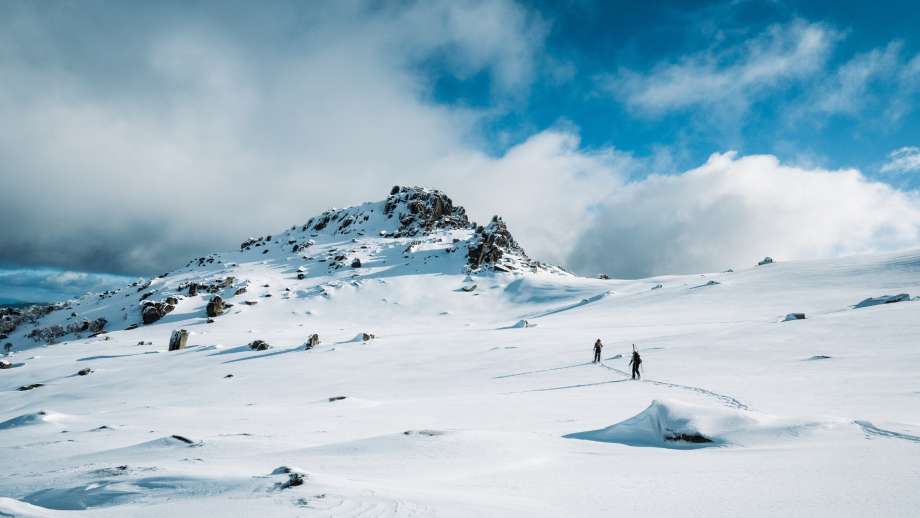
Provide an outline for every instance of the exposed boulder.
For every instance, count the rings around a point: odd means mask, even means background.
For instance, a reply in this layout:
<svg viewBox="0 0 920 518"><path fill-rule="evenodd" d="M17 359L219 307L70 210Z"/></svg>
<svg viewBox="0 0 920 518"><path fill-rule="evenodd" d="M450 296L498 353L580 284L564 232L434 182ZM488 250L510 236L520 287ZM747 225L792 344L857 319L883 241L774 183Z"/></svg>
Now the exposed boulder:
<svg viewBox="0 0 920 518"><path fill-rule="evenodd" d="M147 325L155 322L159 320L167 314L174 310L175 306L162 302L154 302L146 301L142 308L142 316L143 324Z"/></svg>
<svg viewBox="0 0 920 518"><path fill-rule="evenodd" d="M476 232L470 240L468 246L467 263L469 268L474 271L484 267L495 267L497 262L507 253L512 252L527 260L526 255L511 235L504 221L499 216L494 216L488 225L477 227Z"/></svg>
<svg viewBox="0 0 920 518"><path fill-rule="evenodd" d="M806 317L805 313L788 313L783 320L784 321L802 320L806 319Z"/></svg>
<svg viewBox="0 0 920 518"><path fill-rule="evenodd" d="M364 332L364 333L361 334L362 341L367 342L372 340L376 337L375 336L374 334Z"/></svg>
<svg viewBox="0 0 920 518"><path fill-rule="evenodd" d="M6 360L0 360L0 369L11 369L13 365L10 361Z"/></svg>
<svg viewBox="0 0 920 518"><path fill-rule="evenodd" d="M254 340L248 344L249 348L256 351L263 351L269 349L271 346L266 342L262 340Z"/></svg>
<svg viewBox="0 0 920 518"><path fill-rule="evenodd" d="M209 302L206 307L206 312L208 317L212 318L223 315L225 309L223 299L219 296L214 296Z"/></svg>
<svg viewBox="0 0 920 518"><path fill-rule="evenodd" d="M432 190L419 187L403 187L395 186L386 200L383 213L390 218L396 218L399 223L398 231L392 237L411 237L423 232L438 229L453 229L468 228L470 224L469 220L463 207L454 206L452 200L445 194L438 190Z"/></svg>
<svg viewBox="0 0 920 518"><path fill-rule="evenodd" d="M768 256L759 262L758 261L758 266L762 266L764 265L771 264L775 261L770 257Z"/></svg>
<svg viewBox="0 0 920 518"><path fill-rule="evenodd" d="M191 283L188 288L188 295L191 296L196 296L198 293L198 284L196 283Z"/></svg>
<svg viewBox="0 0 920 518"><path fill-rule="evenodd" d="M80 376L85 376L93 372L94 371L90 368L85 368L80 370L76 373Z"/></svg>
<svg viewBox="0 0 920 518"><path fill-rule="evenodd" d="M180 330L174 330L171 335L168 347L168 351L173 351L183 349L186 347L189 335L186 329L182 329Z"/></svg>
<svg viewBox="0 0 920 518"><path fill-rule="evenodd" d="M363 265L362 264L359 258L354 258L354 259L351 264L351 267L354 268L359 268Z"/></svg>
<svg viewBox="0 0 920 518"><path fill-rule="evenodd" d="M319 334L313 333L315 334L310 335L305 345L305 349L308 350L313 348L320 344Z"/></svg>

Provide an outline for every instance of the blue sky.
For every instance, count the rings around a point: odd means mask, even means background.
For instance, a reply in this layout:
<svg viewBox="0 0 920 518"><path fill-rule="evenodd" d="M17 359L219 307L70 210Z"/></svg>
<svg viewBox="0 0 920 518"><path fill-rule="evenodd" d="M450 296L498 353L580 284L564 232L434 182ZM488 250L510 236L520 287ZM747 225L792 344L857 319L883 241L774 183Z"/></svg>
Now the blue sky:
<svg viewBox="0 0 920 518"><path fill-rule="evenodd" d="M878 175L891 150L915 145L920 134L920 118L914 110L918 99L916 69L910 86L898 85L897 77L917 55L920 35L913 20L918 8L914 2L668 2L640 4L633 2L571 2L561 8L557 2L538 2L532 7L548 21L546 48L547 67L559 66L563 77L553 81L551 69L519 102L508 102L489 128L500 136L497 152L510 142L524 139L535 130L564 121L578 127L584 147L614 147L642 156L661 156L662 172L678 172L703 162L711 153L733 149L745 154L773 153L784 161L835 168L854 167L900 187L917 187L918 175ZM724 106L717 91L704 93L712 99L664 104L659 108L630 102L630 88L609 88L619 74L654 75L654 71L696 60L712 65L689 67L688 73L725 74L730 83L743 67L779 57L803 36L795 32L807 27L822 33L822 48L804 54L816 62L799 73L775 71L773 84L753 84L734 95L743 106ZM440 102L489 107L496 101L489 77L457 78L448 74L441 76L433 94ZM816 101L844 88L835 76L849 65L854 78L850 94L834 106L814 107ZM756 58L749 47L785 39L787 44ZM906 105L897 110L890 105L896 102Z"/></svg>
<svg viewBox="0 0 920 518"><path fill-rule="evenodd" d="M6 2L0 13L0 220L15 223L0 230L0 299L49 300L107 288L141 275L157 274L214 250L233 249L241 240L301 222L325 208L382 198L391 184L420 184L444 189L480 220L501 213L530 254L589 275L603 271L625 277L727 268L767 254L793 260L918 247L920 235L920 37L915 27L920 8L912 2L560 2L470 1L305 3L278 0L257 5L245 2L63 3Z"/></svg>

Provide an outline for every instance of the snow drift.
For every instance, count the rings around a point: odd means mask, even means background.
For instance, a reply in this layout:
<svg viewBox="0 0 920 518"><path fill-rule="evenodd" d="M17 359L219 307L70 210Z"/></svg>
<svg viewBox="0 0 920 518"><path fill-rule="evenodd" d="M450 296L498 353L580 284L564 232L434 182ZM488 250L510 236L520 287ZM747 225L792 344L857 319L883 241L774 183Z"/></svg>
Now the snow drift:
<svg viewBox="0 0 920 518"><path fill-rule="evenodd" d="M654 447L677 449L690 449L714 446L743 445L765 439L793 435L803 428L818 426L817 422L797 421L739 409L702 406L675 400L654 400L645 410L631 418L606 428L570 434L566 438L623 444L631 446Z"/></svg>

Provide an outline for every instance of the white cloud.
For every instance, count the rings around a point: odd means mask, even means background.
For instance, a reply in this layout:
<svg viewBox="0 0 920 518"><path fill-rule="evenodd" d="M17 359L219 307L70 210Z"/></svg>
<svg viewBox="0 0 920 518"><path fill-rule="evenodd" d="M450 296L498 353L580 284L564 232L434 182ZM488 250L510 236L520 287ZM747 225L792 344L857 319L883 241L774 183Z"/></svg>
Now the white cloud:
<svg viewBox="0 0 920 518"><path fill-rule="evenodd" d="M885 184L869 181L856 170L829 171L784 166L773 155L737 157L732 153L714 154L703 166L676 176L652 176L619 189L603 202L604 207L590 228L585 229L573 251L569 264L578 270L593 273L605 271L613 275L635 277L664 273L689 273L750 266L766 255L783 260L830 257L851 254L906 249L920 245L920 196L899 191Z"/></svg>
<svg viewBox="0 0 920 518"><path fill-rule="evenodd" d="M421 2L384 6L359 1L320 6L294 2L295 13L243 9L238 20L214 21L193 10L182 17L135 16L110 5L96 15L118 19L88 23L82 7L62 4L42 9L25 6L5 12L0 21L0 184L0 221L18 222L0 231L0 261L21 264L43 264L84 270L156 273L211 250L231 248L242 239L304 221L333 202L340 205L383 197L392 183L438 185L439 168L447 156L463 162L479 155L479 125L487 114L440 105L430 100L431 87L421 70L429 59L441 59L449 74L488 73L499 97L526 90L533 81L546 24L511 1Z"/></svg>
<svg viewBox="0 0 920 518"><path fill-rule="evenodd" d="M810 100L805 105L806 110L814 112L854 114L860 113L870 98L868 93L873 82L882 81L895 75L899 65L899 55L902 47L900 43L894 42L883 48L875 49L855 56L842 65L817 88L813 92Z"/></svg>
<svg viewBox="0 0 920 518"><path fill-rule="evenodd" d="M881 168L881 172L888 173L920 172L920 147L909 146L900 148L893 151L889 154L889 160Z"/></svg>
<svg viewBox="0 0 920 518"><path fill-rule="evenodd" d="M730 110L738 114L743 113L756 98L763 93L812 76L822 70L829 53L839 35L834 31L820 24L795 21L785 25L772 26L765 32L734 47L713 49L685 56L675 62L658 65L646 73L624 70L615 76L606 78L605 88L639 113L658 115L669 111L695 107L713 107L720 110Z"/></svg>

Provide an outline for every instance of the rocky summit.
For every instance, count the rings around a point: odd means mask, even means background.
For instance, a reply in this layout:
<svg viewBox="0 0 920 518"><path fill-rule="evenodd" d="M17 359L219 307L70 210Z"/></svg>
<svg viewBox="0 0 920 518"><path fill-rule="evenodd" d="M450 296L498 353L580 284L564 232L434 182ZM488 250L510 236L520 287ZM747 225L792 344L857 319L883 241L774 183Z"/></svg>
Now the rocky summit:
<svg viewBox="0 0 920 518"><path fill-rule="evenodd" d="M285 230L244 240L237 251L212 253L188 261L184 267L122 288L34 310L25 318L4 317L2 328L10 343L49 343L152 324L169 318L184 301L199 301L193 314L209 318L234 318L230 310L236 302L253 307L259 300L245 295L257 283L247 276L245 265L256 263L266 267L291 270L295 283L280 295L286 298L310 285L312 296L329 295L328 283L359 283L368 278L425 273L481 275L508 274L521 275L536 274L569 275L564 269L531 259L513 237L505 222L497 215L485 226L469 220L465 209L440 190L417 187L394 186L384 200L339 209L333 208ZM29 333L23 333L22 321L30 324ZM272 293L264 293L258 298L267 298Z"/></svg>

